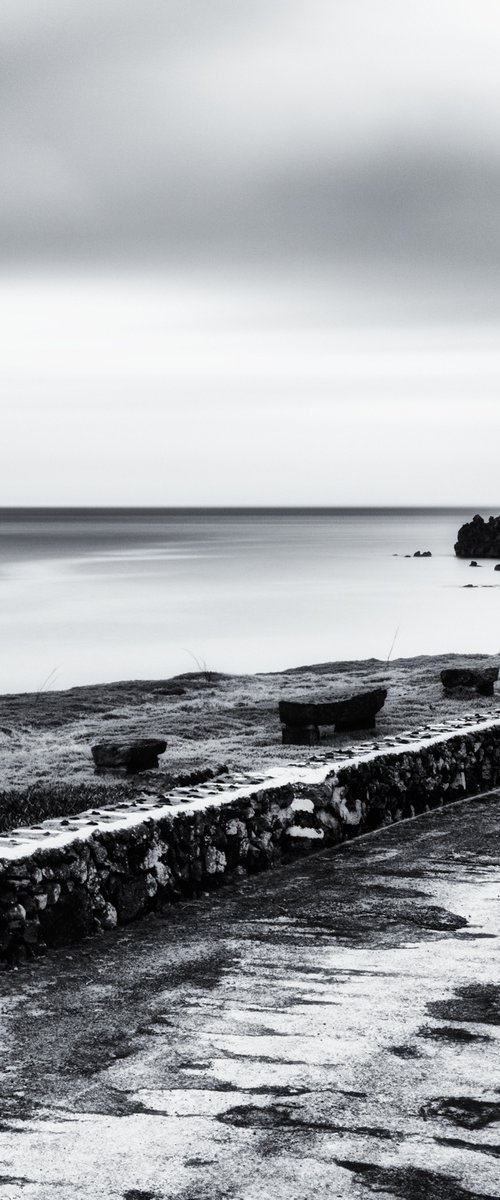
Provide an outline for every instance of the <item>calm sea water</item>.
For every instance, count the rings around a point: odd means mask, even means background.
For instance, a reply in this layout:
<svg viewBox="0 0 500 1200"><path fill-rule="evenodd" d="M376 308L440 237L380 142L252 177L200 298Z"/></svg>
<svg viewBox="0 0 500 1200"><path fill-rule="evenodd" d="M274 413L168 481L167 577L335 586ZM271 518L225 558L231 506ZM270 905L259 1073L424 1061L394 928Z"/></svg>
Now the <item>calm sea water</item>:
<svg viewBox="0 0 500 1200"><path fill-rule="evenodd" d="M311 662L370 657L387 659L393 642L392 657L452 651L497 653L500 649L500 576L489 562L476 571L454 557L453 546L458 526L473 515L472 510L335 510L12 510L0 512L1 692L60 688L82 683L132 678L161 678L206 664L208 669L235 672L265 671ZM404 558L418 549L432 551L432 559ZM484 586L465 590L469 582Z"/></svg>

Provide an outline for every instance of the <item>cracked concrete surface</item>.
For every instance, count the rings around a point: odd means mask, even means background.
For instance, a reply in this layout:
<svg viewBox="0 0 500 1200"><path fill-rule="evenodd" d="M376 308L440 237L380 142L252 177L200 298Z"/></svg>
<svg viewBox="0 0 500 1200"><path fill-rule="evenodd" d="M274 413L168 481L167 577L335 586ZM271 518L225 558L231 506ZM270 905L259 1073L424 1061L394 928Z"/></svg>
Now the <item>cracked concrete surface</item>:
<svg viewBox="0 0 500 1200"><path fill-rule="evenodd" d="M500 793L445 808L258 877L242 880L201 901L190 901L111 935L63 951L0 978L1 1018L0 1197L4 1200L101 1200L281 1200L400 1197L404 1200L472 1200L500 1195L500 969L497 944L500 909Z"/></svg>

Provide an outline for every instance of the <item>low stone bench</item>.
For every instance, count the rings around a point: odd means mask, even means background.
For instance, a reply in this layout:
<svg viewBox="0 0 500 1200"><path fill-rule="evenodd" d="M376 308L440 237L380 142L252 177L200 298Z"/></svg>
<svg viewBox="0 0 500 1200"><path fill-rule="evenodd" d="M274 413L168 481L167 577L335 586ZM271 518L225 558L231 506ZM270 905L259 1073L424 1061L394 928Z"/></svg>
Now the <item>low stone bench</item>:
<svg viewBox="0 0 500 1200"><path fill-rule="evenodd" d="M441 671L441 681L446 693L457 693L462 692L466 694L473 691L482 696L494 696L494 683L498 680L499 672L498 667L454 668Z"/></svg>
<svg viewBox="0 0 500 1200"><path fill-rule="evenodd" d="M103 741L92 746L91 751L97 770L102 771L108 770L123 771L129 774L137 773L158 767L158 756L165 752L167 743L162 739L145 737L120 741Z"/></svg>
<svg viewBox="0 0 500 1200"><path fill-rule="evenodd" d="M383 707L387 694L387 689L380 688L333 701L313 703L305 703L297 701L279 701L279 716L283 725L282 736L283 744L310 745L317 743L320 738L319 726L335 726L335 733L375 728L376 713Z"/></svg>

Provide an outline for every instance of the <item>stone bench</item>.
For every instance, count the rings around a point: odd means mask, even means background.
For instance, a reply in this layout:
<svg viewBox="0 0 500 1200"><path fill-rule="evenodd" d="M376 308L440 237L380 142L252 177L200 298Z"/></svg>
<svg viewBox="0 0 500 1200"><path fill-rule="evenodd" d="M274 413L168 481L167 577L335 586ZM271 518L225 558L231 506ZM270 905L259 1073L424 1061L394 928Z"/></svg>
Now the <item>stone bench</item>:
<svg viewBox="0 0 500 1200"><path fill-rule="evenodd" d="M316 703L306 703L298 701L279 701L279 715L283 726L282 735L283 744L302 745L311 745L317 743L320 738L319 726L334 726L336 733L374 728L376 714L384 705L387 694L386 688L379 688L336 700Z"/></svg>
<svg viewBox="0 0 500 1200"><path fill-rule="evenodd" d="M129 774L137 773L158 767L158 756L164 753L166 749L166 741L158 738L139 737L134 739L118 741L105 740L91 747L92 756L97 770L102 771L108 770L125 772Z"/></svg>
<svg viewBox="0 0 500 1200"><path fill-rule="evenodd" d="M494 696L494 684L498 679L499 667L453 668L441 671L441 681L446 693L461 693L468 694L473 691L482 696Z"/></svg>

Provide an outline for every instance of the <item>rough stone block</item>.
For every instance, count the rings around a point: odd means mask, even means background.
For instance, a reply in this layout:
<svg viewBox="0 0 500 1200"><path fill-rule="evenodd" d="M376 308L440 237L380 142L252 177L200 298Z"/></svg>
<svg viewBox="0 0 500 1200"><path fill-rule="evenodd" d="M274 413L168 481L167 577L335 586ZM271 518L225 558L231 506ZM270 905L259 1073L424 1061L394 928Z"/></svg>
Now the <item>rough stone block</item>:
<svg viewBox="0 0 500 1200"><path fill-rule="evenodd" d="M140 772L158 767L158 756L164 753L166 749L166 740L158 738L149 738L145 737L127 741L105 741L95 744L91 749L93 759L98 770L120 770L125 771L129 774Z"/></svg>
<svg viewBox="0 0 500 1200"><path fill-rule="evenodd" d="M477 668L453 668L442 670L440 678L446 692L465 692L473 690L483 696L492 696L494 692L494 684L498 679L499 667L479 667Z"/></svg>

